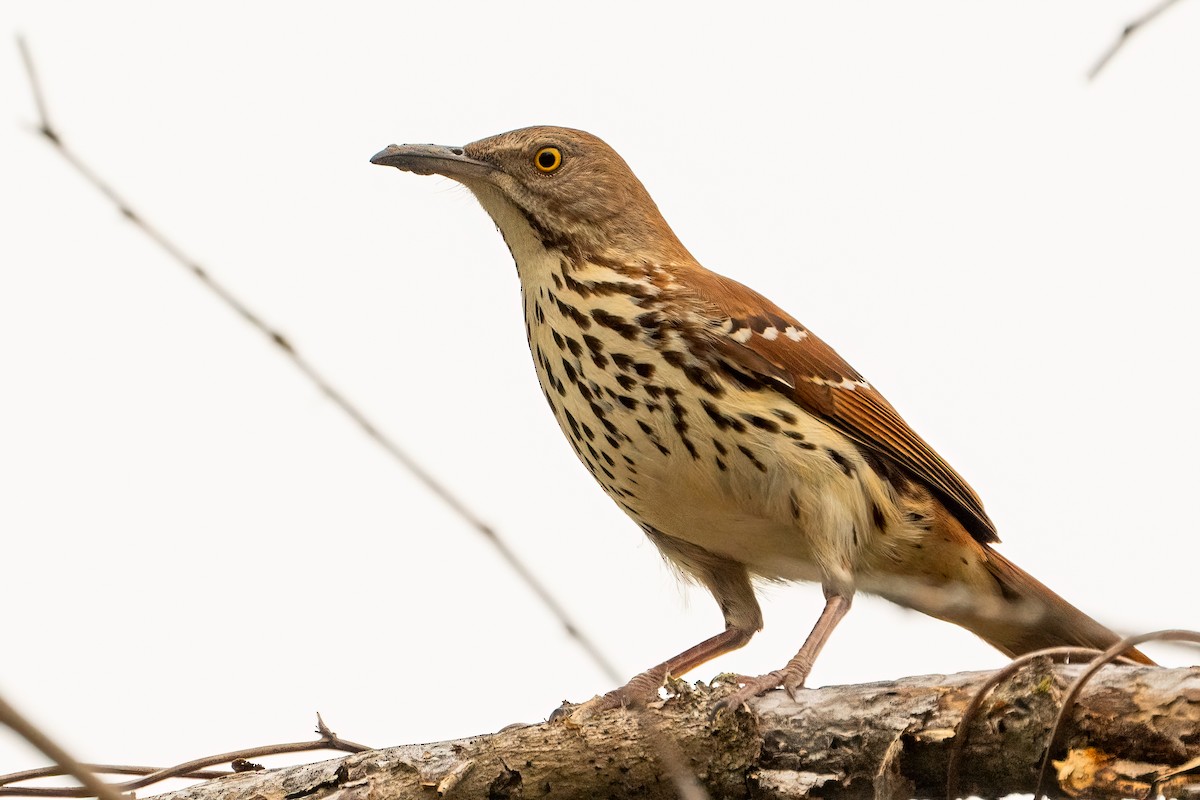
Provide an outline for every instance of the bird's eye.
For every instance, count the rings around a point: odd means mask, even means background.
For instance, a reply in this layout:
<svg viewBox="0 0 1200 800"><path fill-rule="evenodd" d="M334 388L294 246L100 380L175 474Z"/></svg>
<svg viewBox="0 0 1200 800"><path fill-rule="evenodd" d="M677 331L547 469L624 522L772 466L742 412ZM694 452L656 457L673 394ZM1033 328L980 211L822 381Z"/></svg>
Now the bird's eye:
<svg viewBox="0 0 1200 800"><path fill-rule="evenodd" d="M535 154L534 163L538 170L544 173L552 173L560 167L562 162L562 155L559 149L554 147L543 147Z"/></svg>

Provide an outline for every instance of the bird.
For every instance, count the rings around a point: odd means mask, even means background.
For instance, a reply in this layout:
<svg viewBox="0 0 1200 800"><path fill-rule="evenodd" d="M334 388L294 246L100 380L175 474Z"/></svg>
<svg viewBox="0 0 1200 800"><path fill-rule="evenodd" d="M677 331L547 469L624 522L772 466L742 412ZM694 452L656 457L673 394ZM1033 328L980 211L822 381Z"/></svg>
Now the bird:
<svg viewBox="0 0 1200 800"><path fill-rule="evenodd" d="M976 492L901 416L877 389L796 318L756 291L701 265L676 236L647 190L622 157L599 137L570 127L536 126L500 133L463 146L389 145L370 162L419 175L440 175L464 185L496 225L517 266L528 345L545 399L572 449L606 494L641 528L669 563L712 594L723 616L725 629L596 699L596 709L645 704L656 698L665 681L746 644L764 626L755 582L816 581L824 589L825 605L796 655L782 668L760 676L737 676L738 689L720 702L730 708L780 686L794 696L858 591L871 593L967 628L1009 657L1060 644L1105 649L1121 639L996 551L997 531ZM1152 665L1147 656L1131 648L1127 660Z"/></svg>

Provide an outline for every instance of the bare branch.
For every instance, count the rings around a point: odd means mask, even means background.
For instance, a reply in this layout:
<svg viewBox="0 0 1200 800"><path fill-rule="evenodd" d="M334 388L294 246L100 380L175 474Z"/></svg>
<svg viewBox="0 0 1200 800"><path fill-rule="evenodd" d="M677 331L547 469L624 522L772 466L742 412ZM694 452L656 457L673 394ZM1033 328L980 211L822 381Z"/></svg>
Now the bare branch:
<svg viewBox="0 0 1200 800"><path fill-rule="evenodd" d="M370 438L467 524L489 542L520 579L557 620L565 631L587 654L595 665L615 684L621 681L621 673L546 586L525 564L492 527L484 522L462 499L437 479L387 435L354 403L295 348L283 333L267 324L261 316L184 252L178 245L133 208L119 193L66 145L58 131L52 126L31 53L23 38L17 39L28 74L39 116L39 131L80 175L111 202L119 212L246 322L269 340L323 394Z"/></svg>
<svg viewBox="0 0 1200 800"><path fill-rule="evenodd" d="M1179 0L1163 0L1159 4L1142 16L1135 19L1126 25L1119 36L1091 69L1088 74L1088 80L1093 81L1133 35Z"/></svg>
<svg viewBox="0 0 1200 800"><path fill-rule="evenodd" d="M811 797L904 798L942 795L946 788L946 767L965 711L992 678L992 672L907 678L893 682L805 690L795 702L782 689L750 701L746 711L710 716L713 706L734 687L688 689L639 715L619 709L578 721L511 727L491 735L390 748L305 766L236 775L161 796L161 800L280 800L303 797L313 800L428 800L436 790L451 800L545 796L557 798L638 797L647 800L677 800L671 757L714 797L800 800ZM1200 743L1193 735L1200 725L1200 674L1196 670L1108 665L1096 675L1097 688L1082 695L1068 749L1051 757L1106 759L1107 768L1083 794L1093 798L1144 796L1156 788L1173 797L1200 791L1200 777L1185 773L1200 755ZM962 791L987 799L1032 791L1045 747L1045 737L1068 686L1082 674L1082 665L1053 665L1048 658L1038 658L1007 675L975 713L960 773ZM669 735L671 747L659 746Z"/></svg>

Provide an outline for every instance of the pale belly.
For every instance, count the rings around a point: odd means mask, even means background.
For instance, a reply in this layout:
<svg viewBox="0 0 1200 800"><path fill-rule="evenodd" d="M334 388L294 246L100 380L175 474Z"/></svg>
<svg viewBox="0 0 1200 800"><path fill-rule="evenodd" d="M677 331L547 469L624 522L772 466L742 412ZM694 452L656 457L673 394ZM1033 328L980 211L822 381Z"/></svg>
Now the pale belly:
<svg viewBox="0 0 1200 800"><path fill-rule="evenodd" d="M657 349L628 332L593 323L581 330L578 309L558 299L528 304L530 343L539 379L555 417L580 459L605 490L638 524L744 565L754 574L773 579L820 581L832 575L844 580L887 554L876 551L891 546L876 534L881 525L903 535L903 516L894 497L845 436L803 411L770 387L748 392L729 385L718 391L701 389Z"/></svg>

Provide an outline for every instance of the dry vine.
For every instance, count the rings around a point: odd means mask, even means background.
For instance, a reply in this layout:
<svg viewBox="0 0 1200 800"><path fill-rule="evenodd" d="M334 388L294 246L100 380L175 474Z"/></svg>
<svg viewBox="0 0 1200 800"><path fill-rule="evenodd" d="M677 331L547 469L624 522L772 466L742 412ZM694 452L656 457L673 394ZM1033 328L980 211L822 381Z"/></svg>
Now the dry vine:
<svg viewBox="0 0 1200 800"><path fill-rule="evenodd" d="M249 759L273 755L328 750L355 753L370 751L371 747L343 739L330 729L318 713L316 731L320 738L311 741L264 745L195 759L165 768L122 765L79 764L63 752L52 753L43 751L60 766L28 770L0 776L0 796L76 798L99 797L103 800L122 800L121 794L152 786L172 778L216 779L246 771L262 770L260 765L250 763ZM60 776L68 773L82 783L82 787L27 787L14 784L41 778ZM132 774L142 777L121 783L107 784L98 781L95 776L105 774ZM230 771L208 769L227 762L233 766ZM32 739L27 729L17 732L37 745L36 732Z"/></svg>
<svg viewBox="0 0 1200 800"><path fill-rule="evenodd" d="M1034 791L1034 798L1041 798L1046 781L1051 755L1061 744L1068 714L1073 710L1084 687L1098 673L1101 668L1117 659L1130 648L1149 641L1175 641L1200 644L1200 632L1181 630L1162 630L1128 637L1110 647L1096 658L1071 686L1064 697L1050 734ZM1154 797L1159 794L1158 781L1181 773L1177 767L1167 775L1159 775L1151 786Z"/></svg>

